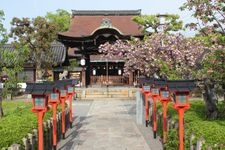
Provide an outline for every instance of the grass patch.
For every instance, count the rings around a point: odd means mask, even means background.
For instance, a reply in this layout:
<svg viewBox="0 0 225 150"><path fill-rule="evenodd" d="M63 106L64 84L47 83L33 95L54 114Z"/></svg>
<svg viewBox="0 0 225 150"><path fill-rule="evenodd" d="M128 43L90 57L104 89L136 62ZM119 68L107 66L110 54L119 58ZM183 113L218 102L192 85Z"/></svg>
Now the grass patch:
<svg viewBox="0 0 225 150"><path fill-rule="evenodd" d="M37 128L37 117L35 113L31 112L31 108L32 106L31 102L17 101L3 101L3 105L4 117L0 119L0 148L5 147L9 147L12 143L22 144L22 138L28 135L26 134L32 131L32 130ZM48 111L45 115L44 120L45 120L49 119L52 115L52 111Z"/></svg>

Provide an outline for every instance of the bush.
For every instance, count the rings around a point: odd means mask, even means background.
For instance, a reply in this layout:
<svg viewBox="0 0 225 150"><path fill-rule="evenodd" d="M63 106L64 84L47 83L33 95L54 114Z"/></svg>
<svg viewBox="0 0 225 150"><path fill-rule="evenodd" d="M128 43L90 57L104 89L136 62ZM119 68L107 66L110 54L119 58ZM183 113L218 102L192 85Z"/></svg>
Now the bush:
<svg viewBox="0 0 225 150"><path fill-rule="evenodd" d="M225 129L225 117L222 117L215 120L207 120L205 116L205 105L203 101L200 100L190 101L191 108L185 112L185 118L184 116L185 124L184 126L185 130L185 141L185 145L186 149L190 149L189 147L190 143L189 142L190 136L192 133L196 136L194 143L198 141L196 140L202 137L206 140L204 146L205 148L209 146L213 147L213 149L217 149L224 150L225 148L225 135L224 137ZM172 150L178 141L178 135L177 131L171 130L169 131L168 132L167 139L167 143L164 145L166 149ZM173 120L178 121L178 117L177 112L174 108L173 110L171 103L170 103L167 110L168 112L168 116L171 116ZM223 103L219 103L220 107L222 107ZM158 105L158 109L161 109L161 105Z"/></svg>
<svg viewBox="0 0 225 150"><path fill-rule="evenodd" d="M28 135L26 134L32 131L32 130L37 128L37 118L36 114L31 112L31 108L32 106L31 102L13 101L3 101L3 107L5 115L4 117L0 119L0 148L5 147L9 147L12 143L22 144L22 138ZM52 115L52 111L48 111L45 115L44 120L45 120L49 119Z"/></svg>

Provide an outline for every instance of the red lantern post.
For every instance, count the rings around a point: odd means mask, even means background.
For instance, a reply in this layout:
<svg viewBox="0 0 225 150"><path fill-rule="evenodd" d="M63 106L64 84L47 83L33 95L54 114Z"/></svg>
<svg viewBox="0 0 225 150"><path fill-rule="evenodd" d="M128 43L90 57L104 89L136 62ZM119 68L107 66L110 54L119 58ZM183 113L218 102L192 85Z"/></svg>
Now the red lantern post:
<svg viewBox="0 0 225 150"><path fill-rule="evenodd" d="M43 118L46 111L48 111L49 107L48 106L48 98L47 93L48 95L50 91L53 90L52 84L36 83L27 83L27 86L25 90L25 93L30 94L32 94L32 107L31 111L37 114L38 122L38 150L42 150L44 149L43 138Z"/></svg>
<svg viewBox="0 0 225 150"><path fill-rule="evenodd" d="M62 106L62 131L63 139L65 139L65 103L67 96L68 98L67 91L68 90L60 90L60 99Z"/></svg>
<svg viewBox="0 0 225 150"><path fill-rule="evenodd" d="M53 149L56 149L57 141L57 123L56 119L57 107L60 102L59 97L59 93L51 93L49 96L49 100L48 102L51 106L52 104L53 119Z"/></svg>
<svg viewBox="0 0 225 150"><path fill-rule="evenodd" d="M169 86L170 91L173 91L173 99L174 101L173 108L177 110L178 111L179 123L179 150L184 150L184 116L184 112L189 109L190 109L189 99L190 97L190 92L195 88L196 88L195 80L171 80L167 82L168 88Z"/></svg>
<svg viewBox="0 0 225 150"><path fill-rule="evenodd" d="M149 107L148 98L150 95L150 86L143 86L142 88L142 92L144 96L145 102L145 113L146 127L148 127L149 121Z"/></svg>
<svg viewBox="0 0 225 150"><path fill-rule="evenodd" d="M72 124L73 120L72 115L72 100L75 93L74 88L74 87L69 86L68 88L68 92L69 106L70 106L69 109L69 114L70 128L72 128Z"/></svg>
<svg viewBox="0 0 225 150"><path fill-rule="evenodd" d="M32 95L32 100L33 108L31 110L32 112L37 113L38 123L38 150L42 150L44 149L43 140L43 118L46 111L48 111L47 101L47 97L44 95Z"/></svg>
<svg viewBox="0 0 225 150"><path fill-rule="evenodd" d="M166 143L167 125L167 106L168 102L172 101L170 99L170 94L167 87L165 88L161 88L160 91L160 100L162 104L163 108L163 143Z"/></svg>
<svg viewBox="0 0 225 150"><path fill-rule="evenodd" d="M157 110L156 103L159 96L159 89L155 87L154 83L151 88L151 93L150 94L152 98L153 102L153 126L154 138L156 138L157 124Z"/></svg>
<svg viewBox="0 0 225 150"><path fill-rule="evenodd" d="M177 109L179 118L179 150L184 150L184 126L183 128L184 120L184 114L185 110L186 110L190 109L189 100L189 96L190 92L188 91L176 91L175 93L174 91L175 97L175 105L174 103L173 108Z"/></svg>

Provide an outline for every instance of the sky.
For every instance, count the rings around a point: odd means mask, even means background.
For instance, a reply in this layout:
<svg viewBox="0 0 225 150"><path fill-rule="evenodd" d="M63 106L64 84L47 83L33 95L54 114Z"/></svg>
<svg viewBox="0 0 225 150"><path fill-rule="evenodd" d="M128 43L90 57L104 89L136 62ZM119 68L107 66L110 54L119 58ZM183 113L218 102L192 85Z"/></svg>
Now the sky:
<svg viewBox="0 0 225 150"><path fill-rule="evenodd" d="M186 0L18 0L0 0L0 10L4 10L5 16L4 26L9 32L10 28L10 22L14 16L20 18L24 17L33 18L37 16L45 16L47 12L54 12L58 9L64 9L70 12L73 10L134 10L141 9L142 14L156 14L158 13L163 14L168 13L179 14L182 20L186 23L190 22L194 20L191 16L191 13L186 11L187 12L180 11L179 8ZM192 36L194 32L187 31L183 32L186 36Z"/></svg>

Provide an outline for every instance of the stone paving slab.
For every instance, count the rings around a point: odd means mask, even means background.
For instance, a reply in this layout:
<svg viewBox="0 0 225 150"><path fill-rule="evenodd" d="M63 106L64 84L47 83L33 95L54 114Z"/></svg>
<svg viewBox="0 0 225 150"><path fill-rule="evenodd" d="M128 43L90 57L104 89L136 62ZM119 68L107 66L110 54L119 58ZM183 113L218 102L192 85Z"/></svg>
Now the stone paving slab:
<svg viewBox="0 0 225 150"><path fill-rule="evenodd" d="M66 136L67 138L58 144L57 149L62 150L123 150L158 150L162 149L160 143L154 144L155 148L153 149L152 148L147 141L146 137L140 129L135 122L135 116L133 107L135 106L135 101L127 100L128 101L120 100L98 100L96 101L78 101L73 104L73 108L75 119L73 128L67 131Z"/></svg>

